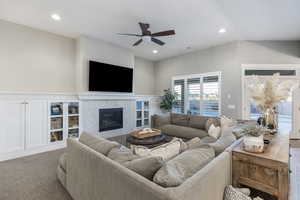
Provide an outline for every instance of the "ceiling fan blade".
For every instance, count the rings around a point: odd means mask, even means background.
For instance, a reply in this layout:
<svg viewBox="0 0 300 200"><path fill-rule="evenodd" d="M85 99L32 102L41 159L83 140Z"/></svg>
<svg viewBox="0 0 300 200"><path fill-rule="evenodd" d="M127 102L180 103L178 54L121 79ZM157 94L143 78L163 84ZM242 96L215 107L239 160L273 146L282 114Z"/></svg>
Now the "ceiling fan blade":
<svg viewBox="0 0 300 200"><path fill-rule="evenodd" d="M140 27L142 31L142 34L145 35L149 34L149 31L148 30L150 26L151 25L147 24L139 22Z"/></svg>
<svg viewBox="0 0 300 200"><path fill-rule="evenodd" d="M151 38L151 41L159 45L163 46L165 43L160 40L159 40L155 38Z"/></svg>
<svg viewBox="0 0 300 200"><path fill-rule="evenodd" d="M167 36L171 35L175 35L175 31L173 30L167 30L169 31L164 31L151 34L152 37Z"/></svg>
<svg viewBox="0 0 300 200"><path fill-rule="evenodd" d="M141 39L139 40L132 45L135 46L136 46L140 44L143 40Z"/></svg>
<svg viewBox="0 0 300 200"><path fill-rule="evenodd" d="M133 34L129 34L125 33L127 34L123 33L125 34L121 33L118 33L118 35L130 36L134 36L141 37L143 35Z"/></svg>

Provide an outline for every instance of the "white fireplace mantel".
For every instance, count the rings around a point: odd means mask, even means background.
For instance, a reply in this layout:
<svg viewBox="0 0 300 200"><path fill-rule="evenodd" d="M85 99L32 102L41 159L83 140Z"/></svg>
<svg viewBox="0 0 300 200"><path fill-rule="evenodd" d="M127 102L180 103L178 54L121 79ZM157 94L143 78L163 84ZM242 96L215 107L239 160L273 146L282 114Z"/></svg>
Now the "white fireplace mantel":
<svg viewBox="0 0 300 200"><path fill-rule="evenodd" d="M136 95L132 93L114 93L96 92L88 92L84 93L79 93L78 96L79 100L86 101L90 101L97 100L95 101L104 100L131 100L133 101L139 99L147 99L158 98L161 96L155 95Z"/></svg>

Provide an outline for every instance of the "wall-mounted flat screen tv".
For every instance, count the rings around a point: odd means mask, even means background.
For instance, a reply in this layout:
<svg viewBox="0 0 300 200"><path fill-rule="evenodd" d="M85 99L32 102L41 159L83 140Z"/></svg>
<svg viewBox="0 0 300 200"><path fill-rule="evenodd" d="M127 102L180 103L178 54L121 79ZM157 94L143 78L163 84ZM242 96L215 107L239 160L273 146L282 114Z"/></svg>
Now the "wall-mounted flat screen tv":
<svg viewBox="0 0 300 200"><path fill-rule="evenodd" d="M106 92L117 92L132 93L133 91L133 70L134 69L130 68L103 63L93 61L89 61L89 91Z"/></svg>

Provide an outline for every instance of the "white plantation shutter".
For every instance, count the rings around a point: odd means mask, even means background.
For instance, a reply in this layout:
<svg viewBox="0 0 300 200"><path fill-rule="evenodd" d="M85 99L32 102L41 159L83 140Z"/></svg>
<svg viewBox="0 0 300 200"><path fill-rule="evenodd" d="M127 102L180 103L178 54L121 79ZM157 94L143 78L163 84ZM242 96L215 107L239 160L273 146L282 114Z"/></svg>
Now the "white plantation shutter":
<svg viewBox="0 0 300 200"><path fill-rule="evenodd" d="M207 77L203 77L203 83L202 102L202 114L206 116L218 116L219 114L219 103L220 99L219 94L219 77L217 76L205 76Z"/></svg>
<svg viewBox="0 0 300 200"><path fill-rule="evenodd" d="M177 99L176 97L175 105L173 107L173 112L176 113L184 113L184 109L185 101L184 102L185 96L185 80L183 79L179 80L175 80L173 84L173 90L176 95Z"/></svg>
<svg viewBox="0 0 300 200"><path fill-rule="evenodd" d="M221 75L220 71L215 73L196 75L191 75L176 77L173 78L173 93L177 94L177 98L173 107L173 113L187 113L195 115L214 116L220 116L220 85Z"/></svg>
<svg viewBox="0 0 300 200"><path fill-rule="evenodd" d="M193 114L200 114L200 109L201 91L201 84L200 77L198 78L192 78L187 80L188 94L187 92L188 98L188 113Z"/></svg>

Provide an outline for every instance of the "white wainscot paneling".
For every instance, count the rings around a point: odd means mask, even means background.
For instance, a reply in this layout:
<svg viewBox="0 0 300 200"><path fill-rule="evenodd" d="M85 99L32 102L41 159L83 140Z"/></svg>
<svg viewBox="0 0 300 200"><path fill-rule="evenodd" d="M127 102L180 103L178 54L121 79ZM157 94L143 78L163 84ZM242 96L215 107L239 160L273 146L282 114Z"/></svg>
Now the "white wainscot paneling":
<svg viewBox="0 0 300 200"><path fill-rule="evenodd" d="M16 152L24 150L24 145L25 131L24 129L25 125L24 121L25 115L25 111L24 102L22 101L1 101L0 104L0 119L1 123L0 130L0 152L3 153L7 153Z"/></svg>
<svg viewBox="0 0 300 200"><path fill-rule="evenodd" d="M33 101L29 101L26 105L26 147L27 149L39 147L47 144L47 101L31 100Z"/></svg>

